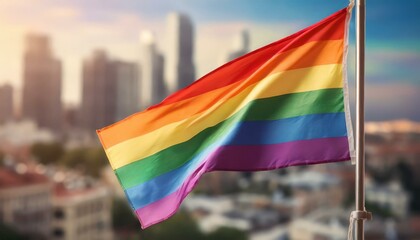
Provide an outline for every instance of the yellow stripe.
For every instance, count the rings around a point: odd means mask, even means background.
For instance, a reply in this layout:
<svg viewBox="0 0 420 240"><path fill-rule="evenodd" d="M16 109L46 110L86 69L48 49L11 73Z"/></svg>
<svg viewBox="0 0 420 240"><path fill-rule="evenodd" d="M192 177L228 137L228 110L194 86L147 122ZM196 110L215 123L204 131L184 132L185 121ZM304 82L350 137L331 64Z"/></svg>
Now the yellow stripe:
<svg viewBox="0 0 420 240"><path fill-rule="evenodd" d="M286 94L318 90L332 88L342 88L343 84L342 79L342 64L330 64L328 65L321 65L313 67L279 72L269 75L259 82L248 87L240 93L226 101L217 103L204 112L195 115L183 120L166 125L154 131L125 141L115 145L108 149L106 151L113 169L116 169L135 161L145 158L171 146L188 140L203 130L219 123L233 115L250 102L256 99L265 98ZM182 114L181 109L179 113Z"/></svg>

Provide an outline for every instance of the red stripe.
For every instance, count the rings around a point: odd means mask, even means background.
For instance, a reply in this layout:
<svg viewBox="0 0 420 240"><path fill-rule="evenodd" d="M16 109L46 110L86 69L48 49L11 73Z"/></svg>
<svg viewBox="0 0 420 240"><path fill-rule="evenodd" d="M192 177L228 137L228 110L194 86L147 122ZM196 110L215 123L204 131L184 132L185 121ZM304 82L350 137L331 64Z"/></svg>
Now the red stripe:
<svg viewBox="0 0 420 240"><path fill-rule="evenodd" d="M344 8L321 21L296 33L271 44L252 52L226 64L211 72L187 87L171 95L159 104L150 107L149 109L176 102L181 100L186 99L214 90L231 84L246 78L253 74L259 68L264 64L272 57L276 54L287 51L313 41L332 40L344 39L345 23L348 9Z"/></svg>

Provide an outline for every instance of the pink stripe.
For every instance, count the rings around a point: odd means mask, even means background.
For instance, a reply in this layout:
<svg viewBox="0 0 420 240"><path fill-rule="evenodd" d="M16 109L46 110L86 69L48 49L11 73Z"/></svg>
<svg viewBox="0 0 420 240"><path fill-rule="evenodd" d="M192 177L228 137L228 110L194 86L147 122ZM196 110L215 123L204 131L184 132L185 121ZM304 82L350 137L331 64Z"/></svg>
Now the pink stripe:
<svg viewBox="0 0 420 240"><path fill-rule="evenodd" d="M144 229L150 226L165 220L175 214L183 200L192 190L197 183L200 177L206 172L205 169L206 161L204 161L186 180L178 190L167 196L140 209L137 209L135 212L139 220L140 220L141 226Z"/></svg>
<svg viewBox="0 0 420 240"><path fill-rule="evenodd" d="M224 146L219 148L207 157L199 167L189 176L181 187L173 193L155 202L135 211L140 221L143 229L147 227L167 219L173 215L178 209L183 200L192 190L204 173L217 170L247 171L266 170L275 169L290 166L315 164L329 162L345 161L350 159L348 142L347 137L338 137L336 138L327 138L297 141L278 144L266 145L240 146Z"/></svg>

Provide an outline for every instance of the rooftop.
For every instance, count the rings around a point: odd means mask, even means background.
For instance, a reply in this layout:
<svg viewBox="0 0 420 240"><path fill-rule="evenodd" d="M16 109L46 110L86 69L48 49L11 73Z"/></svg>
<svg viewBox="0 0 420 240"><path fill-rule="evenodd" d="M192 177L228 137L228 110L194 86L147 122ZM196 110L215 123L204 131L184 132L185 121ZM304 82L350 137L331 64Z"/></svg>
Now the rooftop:
<svg viewBox="0 0 420 240"><path fill-rule="evenodd" d="M34 172L27 172L24 166L25 165L19 165L19 163L15 169L7 168L0 168L0 189L12 188L17 187L27 186L31 185L48 183L49 179L45 176Z"/></svg>
<svg viewBox="0 0 420 240"><path fill-rule="evenodd" d="M370 122L366 123L366 133L420 133L420 123L414 122L407 120L394 120L396 121L380 122Z"/></svg>
<svg viewBox="0 0 420 240"><path fill-rule="evenodd" d="M335 176L331 174L321 173L322 172L313 171L307 170L309 171L305 171L294 173L284 177L282 177L281 181L292 187L312 189L318 189L323 188L328 186L337 185L340 183L340 180Z"/></svg>

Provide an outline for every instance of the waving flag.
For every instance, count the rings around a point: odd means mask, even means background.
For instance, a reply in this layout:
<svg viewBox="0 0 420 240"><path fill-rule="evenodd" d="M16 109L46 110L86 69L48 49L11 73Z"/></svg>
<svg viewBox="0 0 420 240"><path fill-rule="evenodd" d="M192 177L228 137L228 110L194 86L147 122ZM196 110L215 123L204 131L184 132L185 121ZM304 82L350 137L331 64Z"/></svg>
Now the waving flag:
<svg viewBox="0 0 420 240"><path fill-rule="evenodd" d="M351 154L349 142L351 138L345 79L345 59L347 44L347 28L350 12L344 9L307 28L228 63L208 74L184 89L171 95L162 102L112 125L97 131L112 166L143 228L165 220L176 212L182 201L197 183L204 173L217 170L242 171L268 170L297 165L304 165L349 160Z"/></svg>

